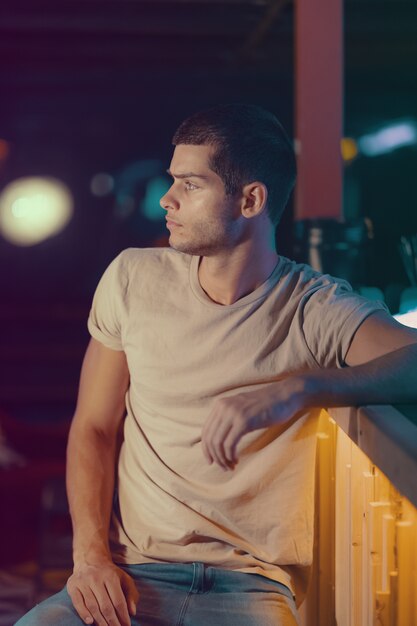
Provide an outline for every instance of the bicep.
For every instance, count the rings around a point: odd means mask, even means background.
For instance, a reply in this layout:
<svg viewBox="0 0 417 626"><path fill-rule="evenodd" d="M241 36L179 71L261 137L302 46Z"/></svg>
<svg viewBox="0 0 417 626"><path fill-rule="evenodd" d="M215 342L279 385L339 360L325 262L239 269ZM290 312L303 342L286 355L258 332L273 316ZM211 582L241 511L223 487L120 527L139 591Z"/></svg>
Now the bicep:
<svg viewBox="0 0 417 626"><path fill-rule="evenodd" d="M383 311L377 311L370 315L364 320L355 333L345 358L346 365L351 366L359 365L411 344L417 343L417 330L406 326L400 323L387 313Z"/></svg>
<svg viewBox="0 0 417 626"><path fill-rule="evenodd" d="M107 348L92 337L87 349L82 366L77 404L74 421L85 426L90 427L103 434L112 436L116 433L125 414L125 394L129 385L129 373L125 353Z"/></svg>

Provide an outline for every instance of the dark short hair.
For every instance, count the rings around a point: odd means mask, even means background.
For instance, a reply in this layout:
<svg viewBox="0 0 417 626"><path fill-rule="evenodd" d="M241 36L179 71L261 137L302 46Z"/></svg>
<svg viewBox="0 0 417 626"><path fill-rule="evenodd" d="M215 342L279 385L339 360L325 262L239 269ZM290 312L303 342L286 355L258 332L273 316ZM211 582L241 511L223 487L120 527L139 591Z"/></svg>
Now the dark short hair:
<svg viewBox="0 0 417 626"><path fill-rule="evenodd" d="M270 112L258 106L247 104L236 103L217 106L194 114L181 123L172 140L173 145L183 144L200 145L212 145L216 148L208 165L223 181L227 195L233 195L239 192L245 184L255 181L260 181L266 185L268 191L267 212L273 224L277 226L295 183L296 173L296 164L293 148L287 135L277 118Z"/></svg>

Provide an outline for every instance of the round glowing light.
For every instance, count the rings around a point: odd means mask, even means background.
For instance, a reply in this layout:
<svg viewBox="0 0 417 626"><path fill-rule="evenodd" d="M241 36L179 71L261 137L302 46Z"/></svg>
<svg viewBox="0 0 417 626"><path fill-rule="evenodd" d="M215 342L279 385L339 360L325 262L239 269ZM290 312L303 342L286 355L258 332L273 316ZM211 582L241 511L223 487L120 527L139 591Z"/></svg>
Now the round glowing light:
<svg viewBox="0 0 417 626"><path fill-rule="evenodd" d="M353 138L345 137L347 138L342 138L341 143L341 151L342 157L344 161L352 161L358 154L358 148L356 142Z"/></svg>
<svg viewBox="0 0 417 626"><path fill-rule="evenodd" d="M90 183L90 189L92 194L96 196L102 197L110 194L114 188L114 179L111 175L107 173L101 172L93 176Z"/></svg>
<svg viewBox="0 0 417 626"><path fill-rule="evenodd" d="M53 178L32 177L17 179L5 187L0 196L0 231L5 239L17 245L28 246L36 244L62 231L70 220L73 212L73 201L70 191L63 183Z"/></svg>

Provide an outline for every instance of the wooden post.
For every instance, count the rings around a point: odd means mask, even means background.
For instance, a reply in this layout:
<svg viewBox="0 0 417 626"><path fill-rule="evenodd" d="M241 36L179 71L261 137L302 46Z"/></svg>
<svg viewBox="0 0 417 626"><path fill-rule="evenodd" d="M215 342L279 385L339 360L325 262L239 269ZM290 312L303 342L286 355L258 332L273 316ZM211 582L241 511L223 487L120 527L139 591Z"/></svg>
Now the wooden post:
<svg viewBox="0 0 417 626"><path fill-rule="evenodd" d="M296 111L296 146L298 166L298 179L295 198L295 216L297 220L312 218L342 218L342 160L340 146L343 129L343 0L296 0L295 5L296 13L295 36L296 91L295 95Z"/></svg>

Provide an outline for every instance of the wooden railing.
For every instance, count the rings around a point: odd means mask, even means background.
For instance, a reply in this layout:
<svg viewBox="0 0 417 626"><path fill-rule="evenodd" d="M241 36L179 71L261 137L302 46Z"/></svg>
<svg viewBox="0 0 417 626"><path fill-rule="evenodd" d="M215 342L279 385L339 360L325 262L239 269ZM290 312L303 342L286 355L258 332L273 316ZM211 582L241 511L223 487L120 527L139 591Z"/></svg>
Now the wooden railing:
<svg viewBox="0 0 417 626"><path fill-rule="evenodd" d="M307 597L300 610L302 626L417 626L417 424L393 407L365 407L360 409L339 409L321 413L318 432L316 504L316 538L313 570Z"/></svg>

